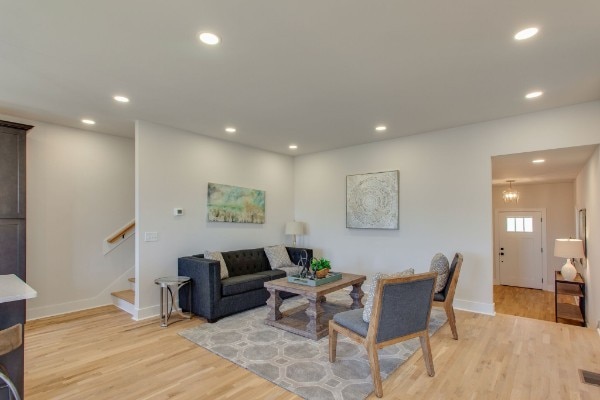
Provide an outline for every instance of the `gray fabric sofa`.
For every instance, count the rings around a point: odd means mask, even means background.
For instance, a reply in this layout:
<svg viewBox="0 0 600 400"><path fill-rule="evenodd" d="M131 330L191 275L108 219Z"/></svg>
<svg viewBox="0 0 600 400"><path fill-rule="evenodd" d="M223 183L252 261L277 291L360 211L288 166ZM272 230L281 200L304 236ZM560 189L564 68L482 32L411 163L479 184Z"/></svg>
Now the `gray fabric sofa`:
<svg viewBox="0 0 600 400"><path fill-rule="evenodd" d="M197 255L178 258L178 275L191 277L191 284L180 289L180 305L187 305L188 290L192 290L192 313L206 318L208 322L214 322L222 317L236 313L266 304L269 294L264 287L264 282L285 277L287 273L277 269L273 270L263 248L221 252L227 266L229 277L222 280L220 276L220 262L206 259L201 255ZM286 247L292 263L298 264L305 250L309 262L313 255L312 249ZM282 299L293 295L288 293L281 293Z"/></svg>

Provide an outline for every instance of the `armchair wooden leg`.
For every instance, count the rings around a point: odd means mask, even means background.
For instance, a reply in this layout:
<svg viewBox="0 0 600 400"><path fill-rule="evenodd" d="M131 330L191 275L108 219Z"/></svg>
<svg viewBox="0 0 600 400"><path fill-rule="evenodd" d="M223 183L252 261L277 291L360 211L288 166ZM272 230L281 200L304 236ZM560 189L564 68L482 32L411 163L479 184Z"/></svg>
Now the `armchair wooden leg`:
<svg viewBox="0 0 600 400"><path fill-rule="evenodd" d="M373 345L367 345L367 349L369 362L372 376L373 383L375 390L374 390L377 397L382 397L383 395L382 383L381 379L379 362L378 358L377 347Z"/></svg>
<svg viewBox="0 0 600 400"><path fill-rule="evenodd" d="M334 323L333 321L329 321L329 362L333 363L336 359L337 334L337 332L334 327Z"/></svg>
<svg viewBox="0 0 600 400"><path fill-rule="evenodd" d="M448 321L452 331L453 338L458 341L458 335L457 331L455 315L454 310L452 304L446 304L444 307L447 315Z"/></svg>
<svg viewBox="0 0 600 400"><path fill-rule="evenodd" d="M433 360L431 352L429 337L427 331L425 334L419 337L420 339L421 346L426 367L429 376L433 377L435 374Z"/></svg>

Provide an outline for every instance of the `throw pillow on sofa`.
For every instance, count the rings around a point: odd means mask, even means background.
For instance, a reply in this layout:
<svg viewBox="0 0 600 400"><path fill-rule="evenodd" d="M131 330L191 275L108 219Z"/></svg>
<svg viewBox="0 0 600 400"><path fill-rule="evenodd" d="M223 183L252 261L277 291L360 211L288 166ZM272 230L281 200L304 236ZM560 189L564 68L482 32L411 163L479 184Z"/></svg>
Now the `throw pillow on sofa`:
<svg viewBox="0 0 600 400"><path fill-rule="evenodd" d="M221 252L212 252L207 250L206 252L205 250L204 256L206 259L218 261L220 262L220 275L221 279L229 278L228 277L229 275L227 267L224 259Z"/></svg>
<svg viewBox="0 0 600 400"><path fill-rule="evenodd" d="M270 263L271 269L279 269L282 267L288 267L294 265L292 262L284 245L278 245L264 248L265 253Z"/></svg>
<svg viewBox="0 0 600 400"><path fill-rule="evenodd" d="M370 322L374 300L374 296L376 291L377 284L380 279L402 277L414 275L414 271L413 267L408 269L397 273L388 274L380 273L376 273L371 283L367 288L366 292L367 298L363 311L363 320L368 323Z"/></svg>
<svg viewBox="0 0 600 400"><path fill-rule="evenodd" d="M293 264L289 264L291 265L279 267L278 269L284 271L286 274L286 276L298 275L300 273L301 269L302 268L298 266Z"/></svg>
<svg viewBox="0 0 600 400"><path fill-rule="evenodd" d="M436 285L434 291L436 293L443 291L446 285L449 275L449 262L446 256L441 253L436 253L431 261L430 272L437 272L438 276L437 275Z"/></svg>

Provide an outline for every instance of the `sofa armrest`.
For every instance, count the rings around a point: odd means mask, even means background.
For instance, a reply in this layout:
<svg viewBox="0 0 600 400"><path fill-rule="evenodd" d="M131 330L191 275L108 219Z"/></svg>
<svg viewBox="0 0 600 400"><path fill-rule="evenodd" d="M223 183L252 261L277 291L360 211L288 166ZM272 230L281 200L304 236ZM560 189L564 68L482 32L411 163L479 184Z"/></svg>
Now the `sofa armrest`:
<svg viewBox="0 0 600 400"><path fill-rule="evenodd" d="M208 319L216 318L216 312L221 296L221 288L220 265L219 261L205 259L191 256L178 258L178 274L181 276L187 276L191 278L192 301L192 312ZM186 299L187 293L186 289L188 284L180 290L180 299ZM180 301L180 304L187 304Z"/></svg>
<svg viewBox="0 0 600 400"><path fill-rule="evenodd" d="M307 259L307 265L310 265L310 262L313 257L313 251L312 249L304 248L290 247L286 247L289 257L293 264L298 265L299 262L304 255L304 251L306 251Z"/></svg>

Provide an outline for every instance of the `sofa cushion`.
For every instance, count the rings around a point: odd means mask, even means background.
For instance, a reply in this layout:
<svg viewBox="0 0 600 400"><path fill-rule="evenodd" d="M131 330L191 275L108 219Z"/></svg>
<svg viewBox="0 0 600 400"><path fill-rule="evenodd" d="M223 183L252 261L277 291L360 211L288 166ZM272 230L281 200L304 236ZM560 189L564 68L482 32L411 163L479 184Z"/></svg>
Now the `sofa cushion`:
<svg viewBox="0 0 600 400"><path fill-rule="evenodd" d="M222 253L223 257L226 262L230 277L235 276L246 275L271 269L263 248L258 248L256 249L248 249L225 252Z"/></svg>
<svg viewBox="0 0 600 400"><path fill-rule="evenodd" d="M435 293L434 296L433 300L436 301L444 302L445 300L445 296L444 292L439 292L441 293Z"/></svg>
<svg viewBox="0 0 600 400"><path fill-rule="evenodd" d="M264 282L271 280L268 275L250 274L248 275L244 275L232 277L222 280L222 294L224 297L248 292L254 290L264 288Z"/></svg>
<svg viewBox="0 0 600 400"><path fill-rule="evenodd" d="M279 269L275 269L277 270L271 270L258 272L251 275L261 275L269 277L269 280L273 280L282 278L286 277L286 272Z"/></svg>
<svg viewBox="0 0 600 400"><path fill-rule="evenodd" d="M276 246L272 246L264 248L265 253L269 261L269 263L272 269L276 269L284 266L288 266L292 264L287 250L284 245L278 245Z"/></svg>
<svg viewBox="0 0 600 400"><path fill-rule="evenodd" d="M434 293L438 293L443 291L446 285L449 275L449 262L445 255L441 253L436 253L431 261L430 272L437 272L438 276L437 277Z"/></svg>
<svg viewBox="0 0 600 400"><path fill-rule="evenodd" d="M374 302L374 297L376 290L377 284L380 279L402 277L409 276L414 274L414 268L409 268L409 269L396 273L388 274L376 273L371 283L366 292L367 298L363 311L362 318L363 316L363 321L369 323L371 318L372 310Z"/></svg>
<svg viewBox="0 0 600 400"><path fill-rule="evenodd" d="M229 277L229 275L227 265L225 261L221 252L213 252L206 250L204 254L205 259L215 260L220 262L220 273L221 279L224 279Z"/></svg>

